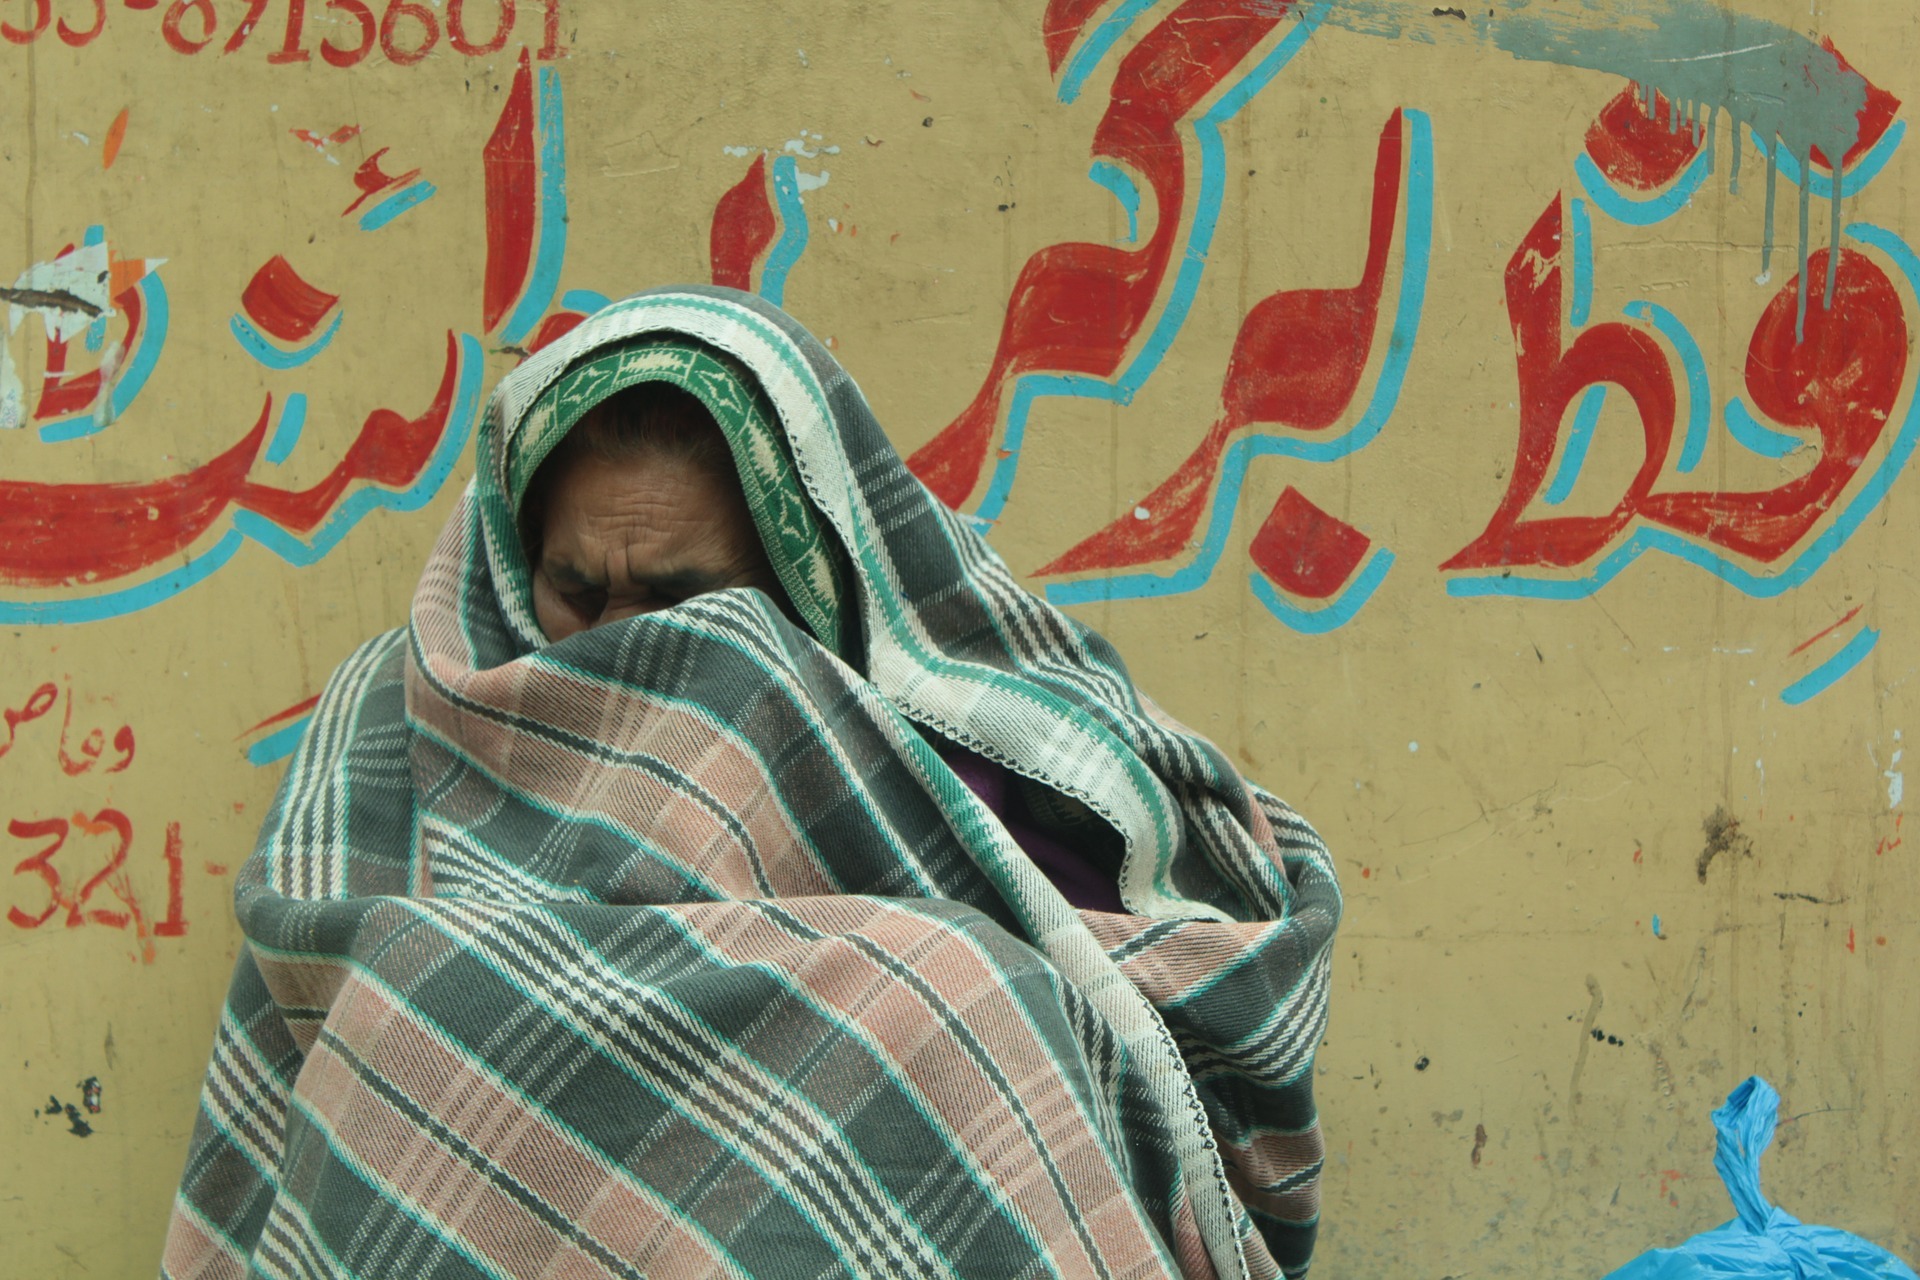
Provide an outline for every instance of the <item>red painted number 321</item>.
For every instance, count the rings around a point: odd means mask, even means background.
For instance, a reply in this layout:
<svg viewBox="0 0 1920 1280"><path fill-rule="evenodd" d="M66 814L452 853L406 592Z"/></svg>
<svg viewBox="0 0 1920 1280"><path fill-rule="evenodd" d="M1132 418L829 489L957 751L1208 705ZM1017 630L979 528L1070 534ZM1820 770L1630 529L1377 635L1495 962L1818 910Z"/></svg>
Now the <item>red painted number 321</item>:
<svg viewBox="0 0 1920 1280"><path fill-rule="evenodd" d="M14 906L7 911L9 922L22 929L36 929L47 923L63 906L66 910L65 925L71 929L89 922L123 930L133 925L144 938L150 931L125 867L133 838L132 824L125 814L116 809L104 808L90 817L77 811L70 819L12 820L7 825L7 834L22 841L44 841L43 847L15 865L15 875L37 875L46 883L47 903L36 916ZM165 917L151 926L152 936L182 937L188 929L183 917L182 848L179 822L167 825L164 852L168 873L168 909ZM53 860L76 831L86 837L105 837L113 841L105 861L73 893ZM124 910L88 904L103 885L112 891Z"/></svg>

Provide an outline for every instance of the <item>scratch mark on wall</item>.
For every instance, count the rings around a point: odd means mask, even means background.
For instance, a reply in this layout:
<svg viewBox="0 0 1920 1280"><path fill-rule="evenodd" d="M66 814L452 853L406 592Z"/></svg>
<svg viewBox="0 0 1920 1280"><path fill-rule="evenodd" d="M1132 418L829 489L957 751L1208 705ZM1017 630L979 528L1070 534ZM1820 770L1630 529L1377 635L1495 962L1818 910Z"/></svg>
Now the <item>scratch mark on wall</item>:
<svg viewBox="0 0 1920 1280"><path fill-rule="evenodd" d="M1590 999L1579 1042L1579 1049L1570 1079L1569 1092L1570 1106L1577 1107L1581 1101L1580 1082L1591 1045L1598 1014L1604 1003L1603 993L1596 977L1590 974L1585 980Z"/></svg>
<svg viewBox="0 0 1920 1280"><path fill-rule="evenodd" d="M90 301L70 291L28 288L13 288L0 286L0 301L27 308L43 308L61 311L77 312L91 318L103 314L104 305Z"/></svg>

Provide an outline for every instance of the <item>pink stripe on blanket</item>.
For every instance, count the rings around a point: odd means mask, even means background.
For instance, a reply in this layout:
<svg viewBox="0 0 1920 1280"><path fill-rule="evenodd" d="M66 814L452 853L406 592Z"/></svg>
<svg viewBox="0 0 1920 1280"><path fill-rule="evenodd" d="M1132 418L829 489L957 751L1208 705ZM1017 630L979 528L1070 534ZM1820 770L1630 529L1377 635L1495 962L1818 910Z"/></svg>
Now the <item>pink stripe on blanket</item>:
<svg viewBox="0 0 1920 1280"><path fill-rule="evenodd" d="M679 706L637 694L590 694L586 684L554 678L543 694L568 693L564 699L543 696L539 716L556 727L604 742L618 742L622 751L668 758L717 802L719 813L640 765L602 763L552 741L452 707L415 680L410 704L418 721L454 742L463 754L509 786L554 809L605 822L651 845L674 850L675 859L720 892L739 897L763 896L754 853L774 893L786 896L834 892L835 888L778 802L774 782L730 734ZM609 706L605 723L579 709L598 699ZM729 815L744 829L752 847L742 843L720 813Z"/></svg>
<svg viewBox="0 0 1920 1280"><path fill-rule="evenodd" d="M730 963L766 965L866 1032L892 1061L923 1104L1002 1191L1064 1275L1096 1271L1071 1220L1075 1213L1085 1221L1094 1246L1114 1276L1145 1277L1164 1275L1148 1223L1059 1074L1057 1064L998 980L975 940L946 921L930 919L883 899L836 897L780 901L778 908L828 937L804 940L757 909L719 905L676 908L706 945ZM958 1019L975 1038L1039 1130L1033 1135L997 1095L1001 1088L947 1026L944 1017ZM865 947L863 940L934 988L936 1007ZM1049 1159L1065 1180L1065 1203L1046 1166ZM765 1053L748 1037L738 1046L748 1054Z"/></svg>
<svg viewBox="0 0 1920 1280"><path fill-rule="evenodd" d="M726 1276L733 1270L707 1239L678 1220L652 1192L576 1141L553 1117L500 1086L384 990L357 977L336 1003L328 1028L371 1069L596 1245L648 1276L696 1278ZM344 1154L361 1162L386 1191L514 1277L605 1276L605 1267L580 1245L566 1238L462 1156L448 1149L366 1084L345 1059L324 1041L307 1060L296 1095L325 1122Z"/></svg>

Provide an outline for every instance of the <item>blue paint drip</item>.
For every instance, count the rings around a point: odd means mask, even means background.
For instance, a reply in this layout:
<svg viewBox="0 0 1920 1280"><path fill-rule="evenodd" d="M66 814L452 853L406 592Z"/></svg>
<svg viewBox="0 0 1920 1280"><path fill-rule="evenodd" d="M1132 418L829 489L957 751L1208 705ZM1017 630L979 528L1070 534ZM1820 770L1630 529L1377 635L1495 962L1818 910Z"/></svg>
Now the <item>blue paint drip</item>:
<svg viewBox="0 0 1920 1280"><path fill-rule="evenodd" d="M483 373L482 352L477 338L461 335L457 392L445 433L424 471L406 491L365 488L348 497L310 540L303 542L251 511L234 512L233 526L211 547L160 577L120 590L88 598L39 601L0 601L0 625L78 624L129 615L179 595L211 577L231 560L250 536L295 565L312 564L335 547L354 525L375 509L413 511L427 504L444 484L466 444L478 414Z"/></svg>
<svg viewBox="0 0 1920 1280"><path fill-rule="evenodd" d="M1616 222L1632 226L1652 226L1671 217L1686 207L1712 170L1713 153L1710 145L1695 156L1672 187L1663 193L1643 199L1626 195L1614 187L1591 158L1583 151L1575 157L1574 165L1576 176L1586 194L1601 211Z"/></svg>
<svg viewBox="0 0 1920 1280"><path fill-rule="evenodd" d="M1058 101L1067 104L1076 101L1093 71L1140 14L1153 7L1159 0L1127 0L1105 18L1085 40L1069 61L1057 92Z"/></svg>
<svg viewBox="0 0 1920 1280"><path fill-rule="evenodd" d="M265 452L266 461L274 465L282 464L289 457L301 434L307 416L308 402L305 393L290 393L287 398Z"/></svg>
<svg viewBox="0 0 1920 1280"><path fill-rule="evenodd" d="M1655 328L1674 348L1680 359L1688 392L1688 410L1681 455L1676 465L1678 473L1688 474L1695 470L1702 460L1711 426L1710 407L1712 400L1710 379L1701 349L1686 325L1668 309L1645 301L1629 303L1624 313L1633 318L1651 320Z"/></svg>
<svg viewBox="0 0 1920 1280"><path fill-rule="evenodd" d="M759 294L776 306L784 306L784 292L789 273L807 247L810 231L798 184L797 164L793 155L783 155L775 159L773 167L774 189L782 223L782 235L769 252L762 271Z"/></svg>
<svg viewBox="0 0 1920 1280"><path fill-rule="evenodd" d="M1131 176L1118 166L1107 160L1095 160L1089 168L1089 179L1110 191L1126 213L1129 225L1126 239L1130 244L1138 241L1138 215L1141 204L1141 193Z"/></svg>
<svg viewBox="0 0 1920 1280"><path fill-rule="evenodd" d="M1658 939L1663 939L1662 924L1661 918L1658 914L1654 914L1651 919L1652 934Z"/></svg>
<svg viewBox="0 0 1920 1280"><path fill-rule="evenodd" d="M361 216L359 223L362 230L371 232L381 229L403 214L435 195L437 190L431 182L422 181L414 183L374 205Z"/></svg>
<svg viewBox="0 0 1920 1280"><path fill-rule="evenodd" d="M1781 694L1782 701L1788 705L1800 705L1821 694L1863 662L1876 646L1881 633L1874 628L1865 628L1855 636L1842 648L1801 679L1786 687Z"/></svg>
<svg viewBox="0 0 1920 1280"><path fill-rule="evenodd" d="M1856 161L1845 167L1840 190L1843 198L1850 198L1860 193L1883 171L1903 141L1907 126L1905 120L1896 120L1879 141ZM1804 176L1798 160L1787 147L1770 147L1756 136L1755 141L1762 153L1776 157L1780 176L1797 185L1802 185ZM1832 199L1833 181L1831 174L1815 171L1806 180L1810 196Z"/></svg>
<svg viewBox="0 0 1920 1280"><path fill-rule="evenodd" d="M1256 457L1277 456L1318 463L1337 461L1359 450L1378 436L1396 408L1422 315L1431 244L1433 185L1431 122L1423 112L1407 110L1413 137L1408 179L1408 217L1399 298L1392 334L1373 395L1359 420L1341 435L1323 441L1265 434L1240 439L1226 450L1199 555L1188 565L1169 574L1133 573L1047 585L1045 595L1048 602L1059 604L1172 595L1196 589L1207 581L1222 553L1248 467ZM1015 416L1024 416L1018 398L1029 379L1023 379L1016 395Z"/></svg>
<svg viewBox="0 0 1920 1280"><path fill-rule="evenodd" d="M1361 571L1331 603L1314 610L1303 609L1291 603L1260 573L1249 575L1253 595L1274 617L1296 632L1312 635L1327 634L1348 624L1371 598L1387 574L1394 560L1393 554L1383 546L1375 551Z"/></svg>
<svg viewBox="0 0 1920 1280"><path fill-rule="evenodd" d="M1740 397L1733 397L1724 407L1724 420L1729 434L1743 447L1760 456L1772 459L1782 458L1805 446L1805 441L1793 435L1777 430L1762 423L1754 416Z"/></svg>
<svg viewBox="0 0 1920 1280"><path fill-rule="evenodd" d="M1920 398L1913 402L1880 464L1831 524L1786 567L1774 574L1758 574L1665 529L1640 527L1587 576L1570 580L1498 574L1456 578L1447 583L1448 594L1458 597L1506 596L1533 599L1572 600L1588 597L1609 583L1642 555L1656 550L1697 566L1754 598L1774 598L1807 582L1850 539L1885 498L1911 458L1920 436ZM1897 235L1873 224L1855 223L1846 228L1846 235L1887 255L1907 281L1910 292L1920 293L1920 257Z"/></svg>
<svg viewBox="0 0 1920 1280"><path fill-rule="evenodd" d="M551 68L542 68L539 79L539 109L541 140L539 155L540 184L539 207L540 233L534 266L525 289L501 333L501 341L509 346L524 340L547 309L556 292L567 249L568 223L564 107L559 80Z"/></svg>
<svg viewBox="0 0 1920 1280"><path fill-rule="evenodd" d="M1157 323L1130 365L1112 383L1083 375L1031 374L1018 378L998 461L973 520L976 526L990 525L1003 511L1016 478L1028 412L1033 400L1043 395L1097 399L1125 406L1156 370L1186 321L1197 293L1224 198L1226 161L1220 126L1230 120L1288 64L1325 18L1326 6L1315 6L1259 64L1224 94L1193 125L1202 153L1200 188L1185 251L1179 256L1177 274ZM1422 114L1408 110L1408 120Z"/></svg>
<svg viewBox="0 0 1920 1280"><path fill-rule="evenodd" d="M1590 387L1583 394L1553 479L1541 500L1548 505L1560 505L1570 496L1587 456L1606 397L1607 387L1603 384Z"/></svg>
<svg viewBox="0 0 1920 1280"><path fill-rule="evenodd" d="M124 414L144 388L158 362L167 339L170 322L170 307L167 291L158 273L153 271L135 285L142 300L143 327L134 356L116 378L104 419L96 412L54 421L39 428L39 439L46 443L57 443L91 436L105 429Z"/></svg>
<svg viewBox="0 0 1920 1280"><path fill-rule="evenodd" d="M1583 327L1589 320L1593 292L1594 268L1591 216L1587 202L1577 197L1571 200L1571 219L1573 262L1572 276L1573 282L1569 321L1573 328Z"/></svg>
<svg viewBox="0 0 1920 1280"><path fill-rule="evenodd" d="M344 310L336 312L332 321L324 332L304 346L291 350L282 349L263 334L242 314L236 312L230 319L230 330L244 351L257 362L274 371L288 371L307 364L327 348L337 333L344 319Z"/></svg>
<svg viewBox="0 0 1920 1280"><path fill-rule="evenodd" d="M312 716L306 716L292 722L249 746L245 756L251 764L257 767L265 766L290 757L296 749L311 721Z"/></svg>
<svg viewBox="0 0 1920 1280"><path fill-rule="evenodd" d="M611 300L605 295L597 291L584 289L571 289L562 295L562 306L567 309L577 311L590 316L611 305Z"/></svg>

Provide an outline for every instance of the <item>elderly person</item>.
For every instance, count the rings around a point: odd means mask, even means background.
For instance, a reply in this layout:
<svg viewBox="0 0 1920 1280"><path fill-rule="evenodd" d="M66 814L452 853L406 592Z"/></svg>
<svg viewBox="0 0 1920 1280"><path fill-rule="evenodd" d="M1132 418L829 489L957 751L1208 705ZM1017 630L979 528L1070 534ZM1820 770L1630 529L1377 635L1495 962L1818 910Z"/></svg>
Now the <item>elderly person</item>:
<svg viewBox="0 0 1920 1280"><path fill-rule="evenodd" d="M167 1276L1274 1276L1305 1271L1317 1218L1321 1145L1310 1093L1339 898L1329 855L1306 823L1144 699L1107 643L1020 588L991 549L908 473L851 380L817 340L763 300L726 289L688 288L645 293L609 307L502 380L481 425L477 474L427 564L405 627L363 645L330 682L236 891L247 942L222 1019L164 1259Z"/></svg>

